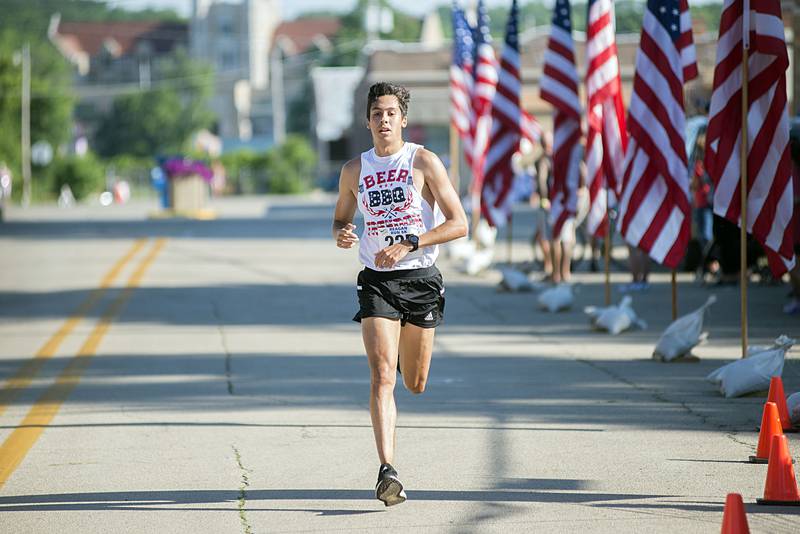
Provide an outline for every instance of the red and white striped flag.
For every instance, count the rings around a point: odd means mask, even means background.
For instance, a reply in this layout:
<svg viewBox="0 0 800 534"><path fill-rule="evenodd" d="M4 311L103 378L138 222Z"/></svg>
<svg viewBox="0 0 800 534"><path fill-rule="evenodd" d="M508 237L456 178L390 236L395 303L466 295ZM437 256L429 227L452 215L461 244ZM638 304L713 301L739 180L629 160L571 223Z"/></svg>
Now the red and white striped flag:
<svg viewBox="0 0 800 534"><path fill-rule="evenodd" d="M473 63L474 45L471 28L468 23L464 12L454 1L452 7L453 31L453 55L450 67L450 86L451 122L462 139L466 139L470 134L470 126L472 110L471 98L473 83Z"/></svg>
<svg viewBox="0 0 800 534"><path fill-rule="evenodd" d="M472 195L479 195L483 187L485 162L488 149L492 125L492 118L491 111L498 78L498 66L491 40L488 15L482 0L479 0L477 9L478 19L477 29L474 35L475 49L472 98L471 135L465 142L465 155L473 174Z"/></svg>
<svg viewBox="0 0 800 534"><path fill-rule="evenodd" d="M627 141L618 57L614 32L613 5L611 0L589 0L588 9L586 50L588 65L586 76L588 134L585 158L590 199L590 207L586 222L589 232L596 236L604 235L608 224L606 189L617 195L623 168Z"/></svg>
<svg viewBox="0 0 800 534"><path fill-rule="evenodd" d="M513 0L506 28L505 42L501 55L496 91L492 103L492 133L488 147L484 169L484 180L481 198L481 210L488 223L493 226L502 226L507 222L511 209L512 197L510 193L515 179L511 164L512 155L519 150L521 138L525 137L532 141L540 141L541 131L536 120L521 108L521 73L518 37L518 14L517 1Z"/></svg>
<svg viewBox="0 0 800 534"><path fill-rule="evenodd" d="M741 116L743 37L749 40L749 62L747 134L748 148L747 175L747 231L765 246L773 273L778 277L794 265L792 226L793 192L789 146L789 128L785 71L789 65L779 0L725 0L721 18L709 122L706 137L706 167L715 185L714 212L739 225L741 216L740 173Z"/></svg>
<svg viewBox="0 0 800 534"><path fill-rule="evenodd" d="M556 0L553 13L551 32L544 58L543 74L540 81L540 97L554 106L553 165L553 182L550 192L551 204L549 218L553 237L559 237L564 223L570 218L575 217L577 209L577 192L580 180L580 159L582 155L580 143L582 134L580 121L582 111L578 90L579 79L575 63L574 45L572 34L570 0Z"/></svg>
<svg viewBox="0 0 800 534"><path fill-rule="evenodd" d="M685 64L683 59L695 57L687 0L649 0L645 11L627 124L631 137L626 156L619 206L619 230L628 243L647 252L655 261L675 269L685 255L691 231L691 205L685 143L685 113L683 88L687 75L697 74L696 62Z"/></svg>

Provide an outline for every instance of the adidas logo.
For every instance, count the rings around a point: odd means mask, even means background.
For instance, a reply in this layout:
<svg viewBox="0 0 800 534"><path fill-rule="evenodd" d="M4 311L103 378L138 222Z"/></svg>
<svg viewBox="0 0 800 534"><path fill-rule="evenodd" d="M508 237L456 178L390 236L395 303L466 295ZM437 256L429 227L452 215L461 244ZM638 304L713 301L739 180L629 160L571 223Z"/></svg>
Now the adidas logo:
<svg viewBox="0 0 800 534"><path fill-rule="evenodd" d="M430 312L425 316L424 320L429 321L434 319L433 314L434 313Z"/></svg>

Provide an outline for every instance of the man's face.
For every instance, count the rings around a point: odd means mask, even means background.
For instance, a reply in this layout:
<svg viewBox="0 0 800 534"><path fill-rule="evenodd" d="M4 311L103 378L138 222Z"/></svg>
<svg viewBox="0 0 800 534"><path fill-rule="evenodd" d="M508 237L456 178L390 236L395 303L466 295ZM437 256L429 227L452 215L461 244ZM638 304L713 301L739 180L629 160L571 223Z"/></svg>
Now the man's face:
<svg viewBox="0 0 800 534"><path fill-rule="evenodd" d="M408 124L406 118L402 114L397 96L391 95L379 96L370 108L369 123L369 128L371 131L374 139L389 140L395 137L400 137L402 129Z"/></svg>

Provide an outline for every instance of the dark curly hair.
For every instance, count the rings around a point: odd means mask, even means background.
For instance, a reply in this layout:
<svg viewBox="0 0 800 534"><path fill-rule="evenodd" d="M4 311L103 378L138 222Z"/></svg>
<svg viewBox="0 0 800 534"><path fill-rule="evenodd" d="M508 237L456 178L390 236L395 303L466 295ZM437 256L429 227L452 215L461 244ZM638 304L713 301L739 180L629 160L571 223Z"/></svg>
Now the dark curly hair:
<svg viewBox="0 0 800 534"><path fill-rule="evenodd" d="M386 82L379 82L372 85L369 90L366 115L368 121L370 114L371 108L380 96L395 96L398 100L402 116L407 116L408 106L411 96L409 90L402 86Z"/></svg>

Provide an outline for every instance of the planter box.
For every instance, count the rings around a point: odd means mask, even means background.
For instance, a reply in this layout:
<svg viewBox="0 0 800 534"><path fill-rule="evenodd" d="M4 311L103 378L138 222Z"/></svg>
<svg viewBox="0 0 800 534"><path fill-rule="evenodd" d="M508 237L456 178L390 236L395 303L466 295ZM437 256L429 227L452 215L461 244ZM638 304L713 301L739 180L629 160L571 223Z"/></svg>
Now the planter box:
<svg viewBox="0 0 800 534"><path fill-rule="evenodd" d="M170 207L177 212L192 212L205 209L209 195L209 185L203 178L197 175L185 176L187 177L174 178L169 180L170 193L169 197L170 201Z"/></svg>

